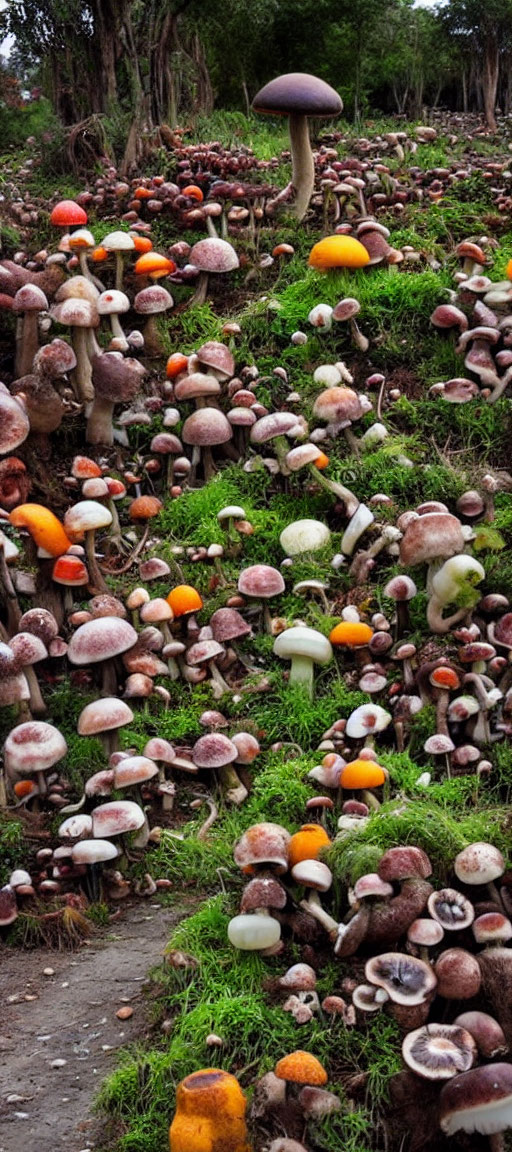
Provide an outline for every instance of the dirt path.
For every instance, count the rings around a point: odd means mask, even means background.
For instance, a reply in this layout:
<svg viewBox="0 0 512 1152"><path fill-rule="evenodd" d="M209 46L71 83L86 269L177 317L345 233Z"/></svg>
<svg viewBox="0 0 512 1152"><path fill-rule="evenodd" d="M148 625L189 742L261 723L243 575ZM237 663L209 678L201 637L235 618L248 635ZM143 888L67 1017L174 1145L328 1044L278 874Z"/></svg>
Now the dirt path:
<svg viewBox="0 0 512 1152"><path fill-rule="evenodd" d="M121 916L104 935L73 954L47 951L0 953L0 1152L77 1152L100 1147L98 1122L91 1114L91 1105L104 1078L115 1064L116 1049L138 1038L146 1026L145 1000L141 993L148 971L159 962L173 925L188 911L183 905L174 908L140 902L122 908ZM129 1002L134 1015L127 1021L117 1020L115 1012ZM53 974L44 975L44 969L53 969Z"/></svg>

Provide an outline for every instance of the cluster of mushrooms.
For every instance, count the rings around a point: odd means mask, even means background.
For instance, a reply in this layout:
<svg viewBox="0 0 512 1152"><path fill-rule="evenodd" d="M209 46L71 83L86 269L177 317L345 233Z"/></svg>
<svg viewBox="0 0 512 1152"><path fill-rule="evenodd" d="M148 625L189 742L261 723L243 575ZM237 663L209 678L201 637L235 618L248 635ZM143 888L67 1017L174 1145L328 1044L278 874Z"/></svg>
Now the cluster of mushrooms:
<svg viewBox="0 0 512 1152"><path fill-rule="evenodd" d="M295 255L286 242L259 251L281 210L323 215L325 237L311 248L309 267L324 272L384 265L392 276L425 258L410 246L396 247L379 214L401 214L409 201L434 203L479 165L502 207L511 173L480 158L459 168L390 170L437 138L431 125L355 143L356 156L339 158L340 134L330 133L312 153L307 117L340 113L340 97L315 77L280 77L255 97L255 110L289 117L293 184L283 190L266 183L279 161L258 162L250 149L186 145L179 130L174 134L175 182L156 176L125 182L112 167L74 201L55 200L50 223L63 231L57 252L22 253L0 263L0 309L17 318L12 383L0 386L0 707L13 709L14 722L1 751L0 806L47 836L0 891L0 930L10 928L20 913L85 908L88 902L165 891L170 881L139 869L148 849L173 831L177 800L208 813L196 835L208 839L222 806L244 806L264 734L230 720L231 703L270 688L272 671L313 699L316 679L335 671L367 700L329 725L320 743L304 825L296 834L268 820L249 826L235 848L235 861L248 880L228 935L234 949L280 955L290 934L310 951L271 986L300 1027L322 1012L354 1029L379 1010L390 1015L402 1030L405 1071L391 1086L398 1106L401 1092L426 1100L447 1136L463 1131L488 1134L495 1152L512 1120L512 1066L502 1062L511 1042L512 883L500 852L490 844L471 844L455 859L449 887L433 888L427 854L411 844L385 851L375 873L363 875L329 906L332 878L328 854L333 838L356 837L395 790L389 753L405 751L416 715L428 707L433 720L416 783L426 791L434 778L471 774L476 784L493 773L492 747L512 733L512 611L505 595L479 589L486 576L479 545L493 525L495 494L512 486L509 474L488 472L453 507L431 499L397 516L386 492L368 492L364 501L330 472L329 450L359 460L392 439L385 418L401 394L378 372L356 385L349 356L364 357L371 344L355 295L306 310L291 345L307 344L311 334L339 336L344 357L315 366L312 419L281 364L267 376L237 358L238 323L227 321L221 339L163 358L160 326L175 307L169 287L193 285L187 307L203 302L215 278L232 274L244 263L236 241L250 242L260 270ZM484 237L458 245L457 290L431 316L434 326L455 331L468 377L436 384L431 392L448 401L498 400L512 376L511 282L491 282L492 242ZM221 540L163 548L160 512L188 491L211 482L226 461L265 475L277 493L297 485L329 496L325 519L292 519L280 534L281 564L253 554L258 532L241 503L216 509ZM255 1086L253 1121L270 1116L280 1132L268 1152L304 1152L304 1126L341 1108L339 1098L325 1089L328 1074L311 1052L290 1052ZM180 1084L170 1152L192 1152L199 1122L213 1152L249 1152L243 1092L230 1073L203 1068ZM66 772L66 737L51 721L44 683L54 670L93 697L76 717L78 735L100 739L104 763L85 780L83 796L74 795ZM190 746L158 736L158 715L171 716L175 688L203 684L212 700L199 719L203 732ZM68 432L83 454L71 456L55 503L42 504L36 460L51 470L59 437ZM380 611L337 601L339 572L360 592L380 566L398 570L383 582ZM180 238L163 255L152 248L152 220L168 216L180 228L206 231L194 245ZM339 984L319 1003L315 963L322 947L347 964ZM150 701L155 732L142 748L126 747L134 715ZM11 213L27 229L38 220L38 206L13 195ZM417 603L435 644L428 650L411 640ZM319 556L331 579L297 578L296 567ZM97 245L85 210L113 223ZM288 592L301 599L301 615L291 616L282 599ZM200 590L187 581L190 565L198 565ZM396 459L404 470L415 466L402 452ZM266 660L254 639L267 635ZM133 427L140 430L137 450L129 446ZM273 754L295 751L277 743Z"/></svg>

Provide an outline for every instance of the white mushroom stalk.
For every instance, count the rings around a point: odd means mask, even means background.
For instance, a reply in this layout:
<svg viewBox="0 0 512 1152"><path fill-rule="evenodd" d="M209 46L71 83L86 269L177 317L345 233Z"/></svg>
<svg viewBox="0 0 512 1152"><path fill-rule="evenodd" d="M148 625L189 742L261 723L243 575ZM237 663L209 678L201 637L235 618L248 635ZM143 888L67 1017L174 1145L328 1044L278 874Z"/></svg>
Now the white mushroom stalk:
<svg viewBox="0 0 512 1152"><path fill-rule="evenodd" d="M463 618L479 599L479 594L474 587L485 578L485 570L478 560L463 553L448 559L432 578L432 589L427 609L427 619L430 629L437 634L446 633L456 623ZM443 617L443 610L448 604L459 605L456 611L447 617Z"/></svg>

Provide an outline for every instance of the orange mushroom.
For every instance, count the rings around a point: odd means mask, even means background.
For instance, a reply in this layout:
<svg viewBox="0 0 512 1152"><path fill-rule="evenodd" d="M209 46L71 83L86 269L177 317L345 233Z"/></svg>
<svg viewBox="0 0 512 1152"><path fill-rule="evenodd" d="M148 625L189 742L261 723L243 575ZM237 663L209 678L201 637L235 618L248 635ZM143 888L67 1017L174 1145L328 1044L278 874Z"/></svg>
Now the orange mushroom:
<svg viewBox="0 0 512 1152"><path fill-rule="evenodd" d="M176 1112L170 1128L169 1136L170 1152L250 1152L245 1116L246 1108L245 1097L236 1078L226 1071L214 1068L198 1070L188 1076L178 1085L176 1099Z"/></svg>
<svg viewBox="0 0 512 1152"><path fill-rule="evenodd" d="M147 188L143 186L139 186L134 190L133 197L140 200L150 199L153 193Z"/></svg>
<svg viewBox="0 0 512 1152"><path fill-rule="evenodd" d="M166 375L168 379L173 379L181 373L187 370L188 366L188 357L182 353L177 352L170 355L167 361L166 368Z"/></svg>
<svg viewBox="0 0 512 1152"><path fill-rule="evenodd" d="M38 794L38 788L35 782L27 779L23 779L16 782L13 787L13 791L18 800L26 799L27 798L34 794Z"/></svg>
<svg viewBox="0 0 512 1152"><path fill-rule="evenodd" d="M316 468L320 470L324 469L328 466L329 462L329 458L324 452L320 452L319 456L317 456L314 462Z"/></svg>
<svg viewBox="0 0 512 1152"><path fill-rule="evenodd" d="M510 259L507 263L505 271L506 277L510 280L512 280L512 259Z"/></svg>
<svg viewBox="0 0 512 1152"><path fill-rule="evenodd" d="M175 618L198 611L203 607L203 602L199 593L194 587L187 585L178 585L169 593L166 599L174 614Z"/></svg>
<svg viewBox="0 0 512 1152"><path fill-rule="evenodd" d="M176 271L176 264L170 259L152 250L145 253L139 257L135 264L134 270L136 275L145 275L155 280L171 274Z"/></svg>
<svg viewBox="0 0 512 1152"><path fill-rule="evenodd" d="M373 635L373 629L368 625L360 621L341 621L332 630L329 636L329 640L333 646L345 647L351 649L367 646Z"/></svg>
<svg viewBox="0 0 512 1152"><path fill-rule="evenodd" d="M100 263L106 260L108 256L108 252L102 245L98 245L93 251L91 255L91 258L94 263Z"/></svg>
<svg viewBox="0 0 512 1152"><path fill-rule="evenodd" d="M67 552L71 546L71 542L65 532L63 525L53 513L42 505L28 503L17 506L9 515L9 519L13 526L26 528L38 547L51 556L57 557Z"/></svg>
<svg viewBox="0 0 512 1152"><path fill-rule="evenodd" d="M341 788L354 791L361 791L364 802L375 811L380 807L379 802L370 790L381 786L387 781L387 773L385 769L373 760L360 758L346 764L342 770L339 781Z"/></svg>
<svg viewBox="0 0 512 1152"><path fill-rule="evenodd" d="M369 254L361 242L351 236L341 235L334 235L325 238L315 244L310 253L308 264L315 269L325 271L346 268L355 269L365 267L370 261Z"/></svg>
<svg viewBox="0 0 512 1152"><path fill-rule="evenodd" d="M146 236L141 235L138 233L129 233L134 243L134 249L141 255L149 252L153 249L152 241Z"/></svg>
<svg viewBox="0 0 512 1152"><path fill-rule="evenodd" d="M204 197L201 188L196 185L192 184L186 186L183 190L182 194L197 201L199 203L203 201Z"/></svg>
<svg viewBox="0 0 512 1152"><path fill-rule="evenodd" d="M161 501L156 497L146 495L135 498L129 506L129 516L132 521L139 521L148 520L156 516L161 510L163 506Z"/></svg>
<svg viewBox="0 0 512 1152"><path fill-rule="evenodd" d="M325 829L320 824L307 824L302 826L300 830L292 836L289 845L289 865L290 869L303 860L317 859L321 850L330 845L331 841Z"/></svg>
<svg viewBox="0 0 512 1152"><path fill-rule="evenodd" d="M302 1050L297 1050L280 1059L275 1067L275 1077L294 1083L321 1086L327 1083L327 1073L318 1059L309 1052Z"/></svg>

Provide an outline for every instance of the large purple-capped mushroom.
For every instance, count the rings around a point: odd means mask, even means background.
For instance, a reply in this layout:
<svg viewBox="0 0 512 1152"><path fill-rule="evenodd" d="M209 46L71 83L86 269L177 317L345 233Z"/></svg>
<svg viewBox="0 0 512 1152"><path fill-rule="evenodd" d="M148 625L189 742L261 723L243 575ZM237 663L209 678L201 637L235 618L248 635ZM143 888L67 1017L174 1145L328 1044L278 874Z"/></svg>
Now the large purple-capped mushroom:
<svg viewBox="0 0 512 1152"><path fill-rule="evenodd" d="M299 221L305 216L314 187L315 169L309 134L308 117L336 117L340 115L343 105L338 93L324 81L310 74L294 72L282 75L266 84L254 97L252 107L257 112L273 116L288 115L292 160L292 183L296 193L295 213Z"/></svg>

